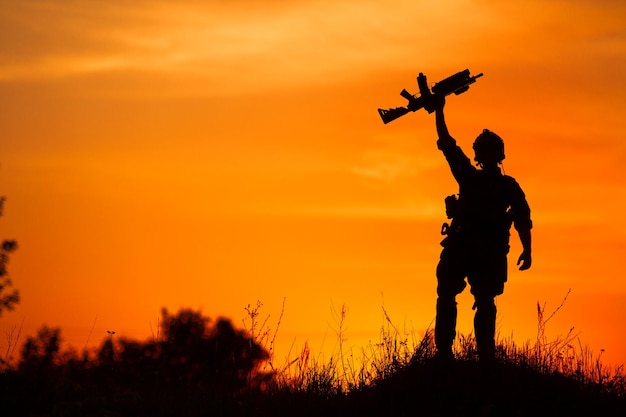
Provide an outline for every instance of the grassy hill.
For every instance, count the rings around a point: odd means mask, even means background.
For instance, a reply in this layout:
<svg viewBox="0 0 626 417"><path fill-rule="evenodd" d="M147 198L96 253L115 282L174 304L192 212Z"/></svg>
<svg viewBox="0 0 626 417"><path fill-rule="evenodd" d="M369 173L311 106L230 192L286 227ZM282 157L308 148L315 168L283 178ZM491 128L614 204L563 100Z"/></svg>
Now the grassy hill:
<svg viewBox="0 0 626 417"><path fill-rule="evenodd" d="M477 359L473 337L460 337L455 347L456 360L447 363L436 359L431 331L413 347L392 325L382 329L380 342L363 351L369 353L357 361L340 353L323 363L314 361L307 348L279 369L272 367L271 349L265 349L263 341L269 332L237 330L228 319L211 320L192 310L181 310L176 316L163 311L162 327L159 338L142 342L108 337L98 351L79 353L59 350L60 329L42 328L38 335L26 340L18 363L0 362L0 416L151 416L423 416L626 416L626 377L621 366L610 370L584 351L574 351L569 337L549 342L540 337L531 345L518 346L511 341L499 341L496 362L485 364Z"/></svg>
<svg viewBox="0 0 626 417"><path fill-rule="evenodd" d="M434 358L434 349L428 335L409 358L399 355L396 361L387 363L388 369L379 368L381 377L376 377L366 383L354 385L345 389L346 385L309 383L304 390L299 387L284 388L274 394L265 406L266 415L329 416L527 416L626 416L626 380L622 366L610 372L598 362L594 363L595 370L582 368L585 364L579 356L556 360L544 351L517 347L511 344L499 345L499 358L495 363L484 364L477 360L470 337L466 339L454 362L443 363ZM317 375L308 379L329 380L320 376L319 369Z"/></svg>
<svg viewBox="0 0 626 417"><path fill-rule="evenodd" d="M432 359L412 364L385 379L377 381L370 385L342 394L323 395L319 392L279 394L266 405L266 415L325 416L534 416L626 416L626 397L621 393L613 392L605 386L590 383L557 373L545 374L535 369L505 362L486 367L475 361L463 360L443 366Z"/></svg>

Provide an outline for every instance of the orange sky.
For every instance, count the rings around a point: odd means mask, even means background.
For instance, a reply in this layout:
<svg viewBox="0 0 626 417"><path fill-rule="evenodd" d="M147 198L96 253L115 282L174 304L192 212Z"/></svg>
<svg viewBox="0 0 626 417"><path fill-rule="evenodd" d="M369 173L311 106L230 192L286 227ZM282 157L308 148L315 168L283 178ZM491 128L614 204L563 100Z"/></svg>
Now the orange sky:
<svg viewBox="0 0 626 417"><path fill-rule="evenodd" d="M486 74L466 94L447 99L448 128L467 152L475 135L487 126L506 140L505 172L517 178L527 194L535 222L533 268L521 274L512 265L505 294L498 299L500 333L524 341L535 336L537 301L554 310L571 287L571 295L548 329L562 335L574 327L581 340L611 364L626 363L626 284L621 272L626 245L625 196L626 118L626 4L608 1L401 1L137 1L132 3L0 0L0 193L7 197L0 238L17 238L20 248L12 257L8 270L23 299L15 311L0 317L0 333L22 325L22 341L44 323L61 327L65 339L76 347L100 344L108 329L139 340L152 335L161 307L201 309L208 316L226 315L240 324L246 305L261 300L274 328L284 298L287 302L278 335L279 356L307 341L315 352L332 352L337 343L336 311L347 305L346 344L360 349L368 340L377 341L383 305L393 320L420 334L434 321L435 281L444 198L457 188L435 144L434 117L421 111L384 126L375 109L403 105L399 90L416 91L415 75L423 71L432 83L465 68ZM470 295L460 297L460 331L471 330ZM514 235L511 264L521 251ZM6 339L1 337L0 352L6 351Z"/></svg>

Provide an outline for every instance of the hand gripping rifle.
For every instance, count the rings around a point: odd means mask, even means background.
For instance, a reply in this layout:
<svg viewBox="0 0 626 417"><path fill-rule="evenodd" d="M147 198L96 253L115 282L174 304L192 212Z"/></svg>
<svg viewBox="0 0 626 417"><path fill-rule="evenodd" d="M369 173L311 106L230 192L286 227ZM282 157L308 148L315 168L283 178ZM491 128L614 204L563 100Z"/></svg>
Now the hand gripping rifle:
<svg viewBox="0 0 626 417"><path fill-rule="evenodd" d="M414 112L422 108L426 109L430 114L434 111L432 95L441 95L446 96L452 94L458 95L468 90L470 85L474 83L478 78L484 75L481 73L471 77L469 69L466 69L436 83L432 88L432 92L427 83L426 77L423 73L419 73L417 80L420 96L413 95L405 89L399 94L409 101L407 107L398 107L390 109L377 109L384 123L386 124L406 114L410 111Z"/></svg>

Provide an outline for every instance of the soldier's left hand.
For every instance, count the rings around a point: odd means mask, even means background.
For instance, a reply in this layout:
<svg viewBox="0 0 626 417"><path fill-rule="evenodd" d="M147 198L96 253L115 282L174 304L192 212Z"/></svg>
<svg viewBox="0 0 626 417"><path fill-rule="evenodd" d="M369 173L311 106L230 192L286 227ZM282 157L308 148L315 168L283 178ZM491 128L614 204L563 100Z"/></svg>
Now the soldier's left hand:
<svg viewBox="0 0 626 417"><path fill-rule="evenodd" d="M523 251L521 255L519 257L517 263L518 266L520 271L526 270L530 268L532 263L532 258L530 252L524 251Z"/></svg>

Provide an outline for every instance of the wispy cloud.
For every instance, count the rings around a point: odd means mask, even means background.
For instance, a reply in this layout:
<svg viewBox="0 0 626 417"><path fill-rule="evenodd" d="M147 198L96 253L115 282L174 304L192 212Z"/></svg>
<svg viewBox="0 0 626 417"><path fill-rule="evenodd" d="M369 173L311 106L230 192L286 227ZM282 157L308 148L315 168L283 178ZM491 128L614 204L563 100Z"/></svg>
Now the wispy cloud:
<svg viewBox="0 0 626 417"><path fill-rule="evenodd" d="M261 2L268 7L242 8L240 3L200 2L140 2L123 6L97 2L28 2L12 5L3 12L4 33L2 47L8 54L0 65L0 79L6 81L18 79L41 79L126 70L190 77L206 80L209 88L239 85L247 89L264 85L298 85L346 79L360 73L375 72L424 58L446 60L445 54L439 54L441 48L454 47L462 36L463 42L470 42L476 29L491 25L496 32L496 18L483 9L474 13L470 2L460 0L441 6L425 1L359 2L337 1ZM444 29L440 24L445 19L450 26ZM456 11L449 15L450 7Z"/></svg>
<svg viewBox="0 0 626 417"><path fill-rule="evenodd" d="M414 132L398 131L393 131L378 139L377 143L366 147L361 155L360 163L352 168L351 173L371 180L384 182L413 180L432 169L444 165L439 159L433 159L432 145L426 149L426 141L417 141Z"/></svg>

